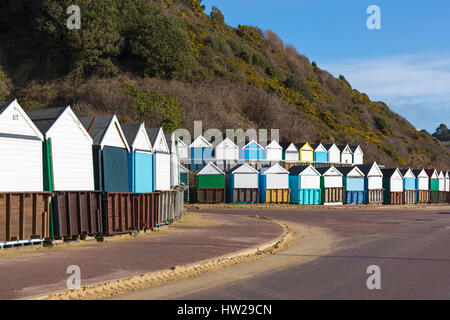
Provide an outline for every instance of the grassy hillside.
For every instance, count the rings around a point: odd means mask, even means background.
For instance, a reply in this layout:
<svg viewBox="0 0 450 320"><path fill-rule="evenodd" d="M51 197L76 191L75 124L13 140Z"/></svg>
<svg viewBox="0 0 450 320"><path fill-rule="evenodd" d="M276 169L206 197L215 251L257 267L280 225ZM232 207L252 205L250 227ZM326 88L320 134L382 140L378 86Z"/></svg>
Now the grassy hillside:
<svg viewBox="0 0 450 320"><path fill-rule="evenodd" d="M17 97L24 108L40 108L71 104L80 115L91 114L116 113L122 121L145 121L148 126L162 126L167 130L184 127L192 130L193 120L203 120L205 128L280 128L282 140L361 144L368 161L375 160L386 165L450 167L450 154L438 141L426 133L417 131L412 125L382 102L371 101L365 94L353 89L344 76L336 78L299 53L294 47L287 45L273 32L242 25L235 29L226 25L222 13L217 8L207 15L198 0L109 0L105 1L83 0L76 1L81 9L82 21L81 30L68 30L66 9L73 1L31 0L7 0L0 16L0 98Z"/></svg>

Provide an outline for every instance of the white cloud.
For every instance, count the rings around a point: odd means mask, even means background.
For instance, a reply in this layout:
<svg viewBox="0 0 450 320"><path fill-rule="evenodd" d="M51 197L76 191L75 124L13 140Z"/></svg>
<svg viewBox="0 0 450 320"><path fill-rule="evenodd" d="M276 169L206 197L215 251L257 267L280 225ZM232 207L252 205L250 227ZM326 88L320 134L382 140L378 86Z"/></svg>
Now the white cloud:
<svg viewBox="0 0 450 320"><path fill-rule="evenodd" d="M370 99L384 101L394 110L406 118L419 128L425 128L430 131L434 130L437 124L442 122L450 124L450 58L427 54L419 54L417 55L401 55L381 57L376 59L358 60L344 60L322 65L322 67L335 75L343 74L354 88L369 95Z"/></svg>

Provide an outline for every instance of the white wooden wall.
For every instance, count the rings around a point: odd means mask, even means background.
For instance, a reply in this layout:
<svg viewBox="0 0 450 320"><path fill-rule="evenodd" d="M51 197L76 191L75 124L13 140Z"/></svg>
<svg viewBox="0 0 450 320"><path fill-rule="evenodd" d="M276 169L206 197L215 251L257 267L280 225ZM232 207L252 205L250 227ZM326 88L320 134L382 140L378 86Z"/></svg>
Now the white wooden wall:
<svg viewBox="0 0 450 320"><path fill-rule="evenodd" d="M216 148L215 151L215 158L220 161L223 160L239 160L239 149L237 148Z"/></svg>
<svg viewBox="0 0 450 320"><path fill-rule="evenodd" d="M363 164L363 155L361 154L354 154L354 164Z"/></svg>
<svg viewBox="0 0 450 320"><path fill-rule="evenodd" d="M51 140L54 183L54 189L57 191L87 191L94 190L93 164L92 153L92 145L80 129L72 117L69 112L65 112L55 124L53 128L49 131Z"/></svg>
<svg viewBox="0 0 450 320"><path fill-rule="evenodd" d="M170 190L171 186L171 163L170 154L166 153L161 153L157 152L155 158L155 173L156 171L155 181L156 191L166 191Z"/></svg>
<svg viewBox="0 0 450 320"><path fill-rule="evenodd" d="M302 175L301 177L300 175L300 188L303 189L320 189L320 176L317 175L313 176Z"/></svg>
<svg viewBox="0 0 450 320"><path fill-rule="evenodd" d="M234 174L234 188L254 188L252 189L258 188L258 178L259 180L258 174L245 174L239 173L241 174Z"/></svg>
<svg viewBox="0 0 450 320"><path fill-rule="evenodd" d="M374 190L383 189L382 182L383 178L381 177L368 177L368 189L370 190Z"/></svg>
<svg viewBox="0 0 450 320"><path fill-rule="evenodd" d="M282 149L267 149L265 150L266 154L266 159L264 160L271 161L281 161L282 159Z"/></svg>
<svg viewBox="0 0 450 320"><path fill-rule="evenodd" d="M342 163L349 163L349 164L353 162L353 158L351 154L347 153L342 153L341 160Z"/></svg>
<svg viewBox="0 0 450 320"><path fill-rule="evenodd" d="M38 140L32 140L9 138L0 137L0 192L19 192L32 191L37 192L43 190L42 153L42 141Z"/></svg>
<svg viewBox="0 0 450 320"><path fill-rule="evenodd" d="M402 178L397 176L398 175L394 175L390 180L391 185L390 186L390 191L393 192L403 192L403 180Z"/></svg>
<svg viewBox="0 0 450 320"><path fill-rule="evenodd" d="M325 188L339 187L343 187L343 180L342 176L325 176L324 179Z"/></svg>
<svg viewBox="0 0 450 320"><path fill-rule="evenodd" d="M429 190L429 183L428 181L429 179L425 177L424 178L420 177L418 179L418 189L421 190Z"/></svg>
<svg viewBox="0 0 450 320"><path fill-rule="evenodd" d="M334 149L334 148L328 151L329 162L335 163L339 163L340 161L340 151L338 149Z"/></svg>
<svg viewBox="0 0 450 320"><path fill-rule="evenodd" d="M289 187L289 174L267 174L266 177L266 189L288 189Z"/></svg>

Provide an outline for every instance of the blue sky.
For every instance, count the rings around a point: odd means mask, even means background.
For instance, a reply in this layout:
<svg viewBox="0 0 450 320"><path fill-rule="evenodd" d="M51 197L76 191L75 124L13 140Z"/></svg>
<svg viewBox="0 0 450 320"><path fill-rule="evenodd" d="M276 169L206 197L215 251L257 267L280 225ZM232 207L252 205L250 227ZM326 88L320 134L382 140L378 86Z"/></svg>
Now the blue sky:
<svg viewBox="0 0 450 320"><path fill-rule="evenodd" d="M285 42L294 45L300 53L305 54L320 67L336 75L342 74L347 78L354 88L366 93L374 100L385 101L392 109L406 118L418 128L433 132L438 125L443 122L450 126L450 0L421 1L389 0L255 0L203 0L208 14L212 6L216 6L224 13L227 24L235 27L239 24L255 25L264 30L270 29L277 33ZM378 5L381 10L381 30L369 30L366 25L366 21L369 16L366 12L368 5Z"/></svg>

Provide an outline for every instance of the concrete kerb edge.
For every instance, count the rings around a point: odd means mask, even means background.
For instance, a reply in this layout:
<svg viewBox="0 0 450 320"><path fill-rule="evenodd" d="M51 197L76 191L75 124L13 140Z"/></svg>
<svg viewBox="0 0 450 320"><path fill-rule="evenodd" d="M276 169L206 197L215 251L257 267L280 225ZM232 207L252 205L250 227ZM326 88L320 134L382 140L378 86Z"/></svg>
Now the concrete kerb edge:
<svg viewBox="0 0 450 320"><path fill-rule="evenodd" d="M65 300L69 299L78 300L104 299L116 295L134 291L165 283L172 282L177 280L195 277L204 273L259 259L287 249L288 245L294 238L295 232L286 225L270 218L252 215L251 217L269 220L279 225L283 230L282 234L278 237L252 248L241 250L230 254L208 259L182 266L175 266L170 269L165 269L125 278L96 283L84 286L76 290L62 290L47 294L26 298L30 300Z"/></svg>

